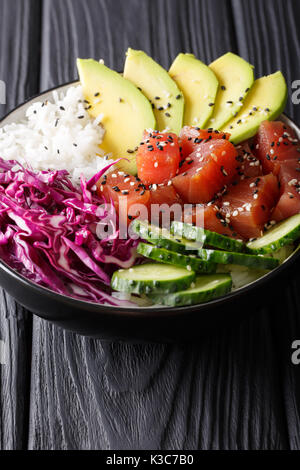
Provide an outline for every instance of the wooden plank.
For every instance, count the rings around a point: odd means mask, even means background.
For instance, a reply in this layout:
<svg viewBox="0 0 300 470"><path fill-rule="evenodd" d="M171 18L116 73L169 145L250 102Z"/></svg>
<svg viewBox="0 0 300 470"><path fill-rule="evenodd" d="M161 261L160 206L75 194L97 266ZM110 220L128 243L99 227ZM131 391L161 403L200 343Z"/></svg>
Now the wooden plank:
<svg viewBox="0 0 300 470"><path fill-rule="evenodd" d="M292 102L292 82L300 78L299 62L300 58L300 36L297 26L300 20L300 3L293 0L273 0L272 2L255 0L233 0L234 23L237 31L238 45L239 52L255 66L258 75L271 73L278 69L282 71L286 77L289 93L287 112L300 125L300 105ZM300 277L296 270L291 278L290 286L282 294L282 301L274 306L274 314L270 321L270 327L274 332L274 344L281 377L281 386L284 400L284 404L290 447L294 449L300 449L300 376L296 366L291 363L291 343L300 336L299 303L300 305L299 288Z"/></svg>
<svg viewBox="0 0 300 470"><path fill-rule="evenodd" d="M31 404L29 449L239 449L278 449L288 447L286 427L278 368L274 353L274 340L270 327L272 312L262 309L258 317L245 320L242 325L234 326L192 345L137 345L102 342L80 337L62 330L39 319L34 318ZM83 2L52 0L44 0L41 84L45 88L76 78L75 60L77 56L103 58L108 65L120 70L123 64L125 51L128 46L145 50L167 67L179 51L192 51L202 59L208 61L229 50L237 51L229 1L215 0L150 0L132 0L125 2L121 0L87 0Z"/></svg>
<svg viewBox="0 0 300 470"><path fill-rule="evenodd" d="M0 449L17 449L26 448L28 427L31 349L31 339L32 317L10 297L1 290L0 295L0 340L5 342L6 364L0 366ZM39 73L39 40L40 18L40 0L29 0L25 2L17 0L1 0L0 27L0 80L6 82L7 102L5 106L0 103L0 117L13 107L38 91Z"/></svg>

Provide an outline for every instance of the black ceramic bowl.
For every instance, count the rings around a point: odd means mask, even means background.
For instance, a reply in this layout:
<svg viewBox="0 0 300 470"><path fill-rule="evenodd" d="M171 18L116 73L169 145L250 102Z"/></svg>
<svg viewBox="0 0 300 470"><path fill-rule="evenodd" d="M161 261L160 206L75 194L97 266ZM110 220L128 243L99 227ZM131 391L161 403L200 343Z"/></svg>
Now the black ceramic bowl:
<svg viewBox="0 0 300 470"><path fill-rule="evenodd" d="M300 254L300 250L296 250L282 265L256 281L225 296L210 302L188 307L164 308L143 308L139 307L129 308L121 308L95 304L82 301L58 294L46 288L41 287L28 280L0 260L0 285L21 304L33 313L62 327L80 334L103 339L164 342L196 339L211 330L218 328L231 321L237 321L256 311L261 304L267 305L270 299L274 300L275 293L281 291L290 275ZM3 118L0 126L22 119L28 105L34 102L51 98L51 90L41 94L20 106ZM281 118L287 123L292 126L300 138L300 129L284 114ZM70 86L75 85L72 83L55 88L59 91L64 91Z"/></svg>

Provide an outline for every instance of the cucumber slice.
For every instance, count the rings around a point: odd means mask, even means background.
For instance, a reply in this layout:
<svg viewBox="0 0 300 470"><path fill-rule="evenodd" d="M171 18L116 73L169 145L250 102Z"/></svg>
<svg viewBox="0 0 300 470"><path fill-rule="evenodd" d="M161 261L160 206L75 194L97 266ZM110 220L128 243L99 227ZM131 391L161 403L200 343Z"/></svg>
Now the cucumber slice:
<svg viewBox="0 0 300 470"><path fill-rule="evenodd" d="M190 240L195 241L199 243L203 246L210 246L230 251L236 252L240 252L244 250L245 244L241 241L210 231L206 229L189 224L177 221L173 221L171 225L171 232L175 235L182 236Z"/></svg>
<svg viewBox="0 0 300 470"><path fill-rule="evenodd" d="M230 275L226 274L214 274L212 275L204 275L196 277L196 281L192 287L186 290L163 296L157 295L158 294L151 295L151 299L156 303L169 306L180 306L197 304L206 302L226 294L231 291L232 281Z"/></svg>
<svg viewBox="0 0 300 470"><path fill-rule="evenodd" d="M246 246L248 252L264 254L279 250L283 246L293 243L296 239L300 237L300 214L297 214L275 225L270 229L261 237L254 241L248 242Z"/></svg>
<svg viewBox="0 0 300 470"><path fill-rule="evenodd" d="M112 277L111 286L114 290L139 294L143 293L148 294L152 292L159 293L169 293L188 288L195 279L196 276L194 272L183 268L156 263L147 264L135 266L129 269L122 269L115 272Z"/></svg>
<svg viewBox="0 0 300 470"><path fill-rule="evenodd" d="M216 273L229 273L232 279L232 291L233 291L250 284L268 273L270 271L248 268L247 266L235 265L219 265Z"/></svg>
<svg viewBox="0 0 300 470"><path fill-rule="evenodd" d="M131 229L143 239L155 245L159 248L164 248L168 250L180 253L197 253L202 244L196 242L190 241L182 237L177 237L171 234L168 230L164 228L162 229L157 226L148 224L148 221L143 221L136 219L131 225Z"/></svg>
<svg viewBox="0 0 300 470"><path fill-rule="evenodd" d="M153 245L142 243L138 244L137 252L146 257L159 262L169 264L176 266L181 266L186 267L189 271L193 270L199 273L212 273L216 271L216 263L200 259L195 256L187 256L182 254L169 251L163 248L159 248Z"/></svg>
<svg viewBox="0 0 300 470"><path fill-rule="evenodd" d="M260 269L274 269L280 264L278 259L270 257L259 256L241 253L236 253L216 250L206 249L201 249L198 251L198 255L202 260L209 261L220 264L233 264L246 266L251 268Z"/></svg>

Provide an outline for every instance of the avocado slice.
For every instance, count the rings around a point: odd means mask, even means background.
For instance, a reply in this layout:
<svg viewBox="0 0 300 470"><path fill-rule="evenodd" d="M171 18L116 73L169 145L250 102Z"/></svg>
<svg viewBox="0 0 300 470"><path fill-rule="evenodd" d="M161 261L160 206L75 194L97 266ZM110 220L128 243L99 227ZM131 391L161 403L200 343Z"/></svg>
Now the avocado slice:
<svg viewBox="0 0 300 470"><path fill-rule="evenodd" d="M182 127L184 104L184 99L182 93L169 75L167 71L145 53L145 52L129 48L126 54L126 58L124 70L124 77L134 83L144 94L150 102L153 109L156 120L158 130L162 131L166 129L178 135Z"/></svg>
<svg viewBox="0 0 300 470"><path fill-rule="evenodd" d="M222 128L222 131L231 133L230 141L236 144L245 140L255 135L261 122L265 120L274 120L282 113L285 107L287 99L287 87L286 82L281 72L277 71L276 73L257 79L248 95L240 112L235 118L228 122L226 126Z"/></svg>
<svg viewBox="0 0 300 470"><path fill-rule="evenodd" d="M213 113L216 96L218 89L218 81L212 70L192 54L185 53L180 53L176 58L170 68L169 74L181 90L184 96L185 103L183 125L194 126L203 128Z"/></svg>
<svg viewBox="0 0 300 470"><path fill-rule="evenodd" d="M105 131L104 139L100 147L107 153L111 153L113 159L124 157L130 161L122 160L117 164L119 168L129 173L136 174L137 171L134 150L138 145L142 138L143 132L146 128L155 128L155 118L150 103L140 91L129 81L124 78L118 73L110 69L97 61L90 59L77 59L77 65L80 78L83 89L84 96L91 107L89 110L90 115L95 118L103 114L102 124L103 124Z"/></svg>
<svg viewBox="0 0 300 470"><path fill-rule="evenodd" d="M209 65L209 68L215 73L220 85L217 95L213 114L208 126L216 129L220 129L241 109L244 100L254 81L253 66L237 55L230 52L228 52Z"/></svg>

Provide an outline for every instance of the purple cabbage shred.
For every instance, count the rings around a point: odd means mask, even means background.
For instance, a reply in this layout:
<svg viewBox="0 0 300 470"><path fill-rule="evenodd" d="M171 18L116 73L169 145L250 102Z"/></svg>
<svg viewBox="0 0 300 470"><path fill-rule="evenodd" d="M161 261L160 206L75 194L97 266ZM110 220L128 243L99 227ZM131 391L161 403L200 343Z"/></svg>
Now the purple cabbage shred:
<svg viewBox="0 0 300 470"><path fill-rule="evenodd" d="M134 305L130 302L111 296L110 285L111 274L117 269L131 267L136 261L136 240L129 238L120 240L117 224L113 227L112 235L99 239L96 232L96 227L108 220L114 220L110 216L114 210L113 205L109 205L95 193L94 186L99 179L112 165L108 165L87 182L82 176L80 188L73 185L65 170L35 172L24 167L15 161L5 161L0 158L0 257L12 268L35 283L61 294L89 302L114 305Z"/></svg>

